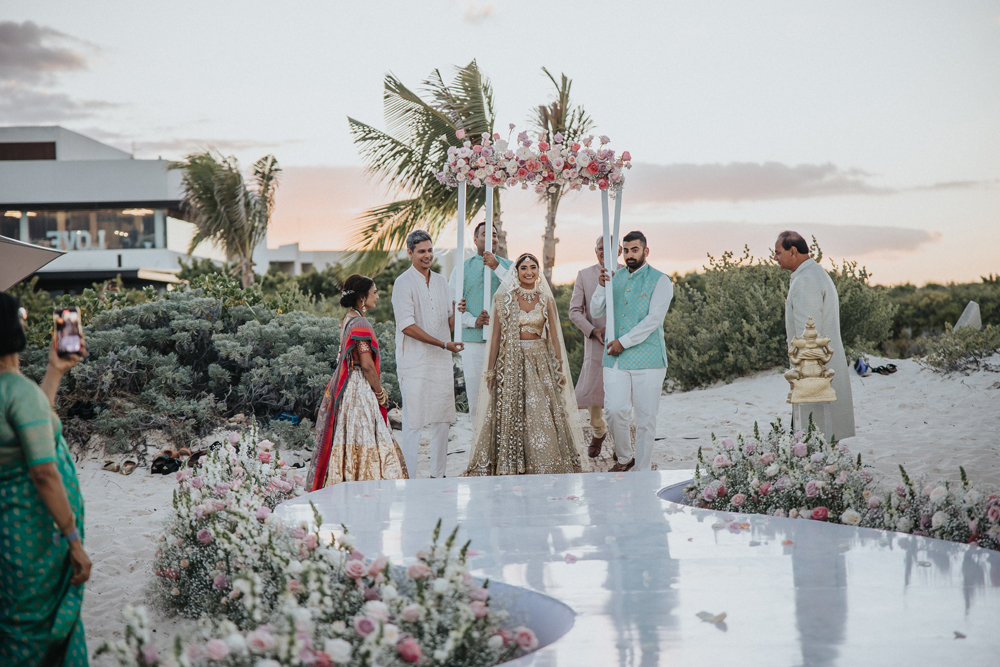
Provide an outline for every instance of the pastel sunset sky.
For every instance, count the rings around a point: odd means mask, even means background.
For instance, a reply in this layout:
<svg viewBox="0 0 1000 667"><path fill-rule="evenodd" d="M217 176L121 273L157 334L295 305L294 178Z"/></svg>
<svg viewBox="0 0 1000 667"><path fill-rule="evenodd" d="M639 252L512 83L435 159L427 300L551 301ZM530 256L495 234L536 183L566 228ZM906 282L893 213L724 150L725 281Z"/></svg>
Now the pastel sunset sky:
<svg viewBox="0 0 1000 667"><path fill-rule="evenodd" d="M389 199L385 185L368 181L348 131L347 115L383 128L382 82L389 71L415 89L437 67L449 79L453 68L476 58L495 90L498 132L512 122L525 128L531 108L548 101L552 88L540 68L573 77L573 93L618 150L629 149L635 161L623 196L623 228L644 230L650 241L652 263L667 272L693 270L727 250L766 254L779 231L790 228L818 239L827 257L864 263L881 283L975 280L1000 268L1000 3L977 0L958 2L715 2L529 2L517 0L434 0L382 2L145 2L5 0L0 18L0 125L59 124L130 151L138 158L175 158L209 145L248 164L265 153L274 153L285 169L270 245L299 242L304 249L346 248L356 215ZM593 261L592 245L600 230L600 201L594 192L567 196L558 215L557 283ZM534 195L519 190L503 195L504 220L513 252L541 250L544 210ZM448 232L439 245L455 245Z"/></svg>

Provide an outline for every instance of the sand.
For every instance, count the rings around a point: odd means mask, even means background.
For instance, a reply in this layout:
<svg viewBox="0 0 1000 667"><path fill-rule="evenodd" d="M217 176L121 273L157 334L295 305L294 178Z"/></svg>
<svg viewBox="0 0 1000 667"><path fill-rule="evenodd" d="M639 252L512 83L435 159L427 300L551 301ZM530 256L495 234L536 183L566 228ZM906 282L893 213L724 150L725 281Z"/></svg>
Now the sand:
<svg viewBox="0 0 1000 667"><path fill-rule="evenodd" d="M892 480L898 479L898 464L903 464L911 475L958 480L958 466L963 465L973 481L1000 486L1000 374L981 371L969 376L936 374L911 360L896 360L897 374L862 378L851 372L858 435L844 442ZM121 609L127 604L145 603L145 586L151 577L150 567L162 523L170 511L174 478L151 475L147 465L128 476L100 470L103 457L92 455L80 461L79 475L86 504L86 547L95 567L87 587L83 616L91 650L105 640L122 638ZM660 469L693 469L697 447L711 448L711 433L720 438L751 431L755 420L764 428L775 416L787 416L791 410L785 400L788 388L780 370L764 372L706 389L662 396L660 404L657 439L653 460ZM451 428L447 476L460 476L467 464L472 427L464 414ZM421 444L419 473L428 476L429 460L425 439ZM173 633L179 624L158 618L159 638ZM607 446L594 467L605 471L611 464ZM872 359L872 366L884 364L888 360Z"/></svg>

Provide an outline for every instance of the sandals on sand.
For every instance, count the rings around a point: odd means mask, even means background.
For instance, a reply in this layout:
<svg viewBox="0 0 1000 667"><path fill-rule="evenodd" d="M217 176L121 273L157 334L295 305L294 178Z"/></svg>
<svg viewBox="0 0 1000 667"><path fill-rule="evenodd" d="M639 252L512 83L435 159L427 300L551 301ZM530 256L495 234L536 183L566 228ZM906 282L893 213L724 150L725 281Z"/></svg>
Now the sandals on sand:
<svg viewBox="0 0 1000 667"><path fill-rule="evenodd" d="M105 461L103 467L102 465L102 470L113 472L120 472L121 467L118 463L110 459Z"/></svg>
<svg viewBox="0 0 1000 667"><path fill-rule="evenodd" d="M897 372L897 367L893 364L887 364L886 366L882 366L878 367L872 369L873 372L878 373L884 375L888 375Z"/></svg>
<svg viewBox="0 0 1000 667"><path fill-rule="evenodd" d="M151 468L151 473L156 474L165 475L173 473L180 469L181 463L178 459L165 455L159 455L153 462Z"/></svg>
<svg viewBox="0 0 1000 667"><path fill-rule="evenodd" d="M121 465L120 472L124 475L128 475L132 474L138 465L138 461L130 458L123 461Z"/></svg>

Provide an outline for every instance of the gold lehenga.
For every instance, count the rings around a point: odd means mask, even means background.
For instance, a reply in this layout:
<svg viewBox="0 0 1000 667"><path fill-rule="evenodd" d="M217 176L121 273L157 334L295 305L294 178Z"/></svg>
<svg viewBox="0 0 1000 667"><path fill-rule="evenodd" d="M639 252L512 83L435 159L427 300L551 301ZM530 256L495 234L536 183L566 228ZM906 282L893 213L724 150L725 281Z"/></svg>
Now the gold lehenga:
<svg viewBox="0 0 1000 667"><path fill-rule="evenodd" d="M534 310L524 313L518 304L514 285L506 284L496 293L491 318L491 347L485 366L494 371L493 387L483 381L469 467L466 472L467 476L570 473L582 471L580 452L583 446L583 438L554 299L543 291ZM521 328L543 337L535 340L520 340Z"/></svg>
<svg viewBox="0 0 1000 667"><path fill-rule="evenodd" d="M364 318L355 318L345 323L341 353L337 371L327 387L317 421L317 442L306 488L314 490L345 481L392 479L406 479L408 475L400 448L393 438L384 410L380 406L360 364L360 354L371 353L378 373L380 365L378 345L370 325Z"/></svg>

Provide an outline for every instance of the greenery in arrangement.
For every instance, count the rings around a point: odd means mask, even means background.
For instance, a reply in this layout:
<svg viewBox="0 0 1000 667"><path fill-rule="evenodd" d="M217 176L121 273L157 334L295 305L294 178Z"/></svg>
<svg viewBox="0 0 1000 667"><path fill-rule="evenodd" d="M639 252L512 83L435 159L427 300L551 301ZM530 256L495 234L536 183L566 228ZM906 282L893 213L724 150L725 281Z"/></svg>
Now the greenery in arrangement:
<svg viewBox="0 0 1000 667"><path fill-rule="evenodd" d="M797 519L806 519L886 530L979 545L985 548L1000 549L1000 502L995 489L984 489L971 483L962 468L960 484L911 479L900 465L901 482L889 485L871 467L863 465L860 453L855 457L845 444L827 442L811 422L806 432L790 433L777 420L763 436L755 424L753 435L718 441L713 437L713 451L718 452L710 461L699 448L694 481L686 490L687 502L697 507L727 512L755 513Z"/></svg>

